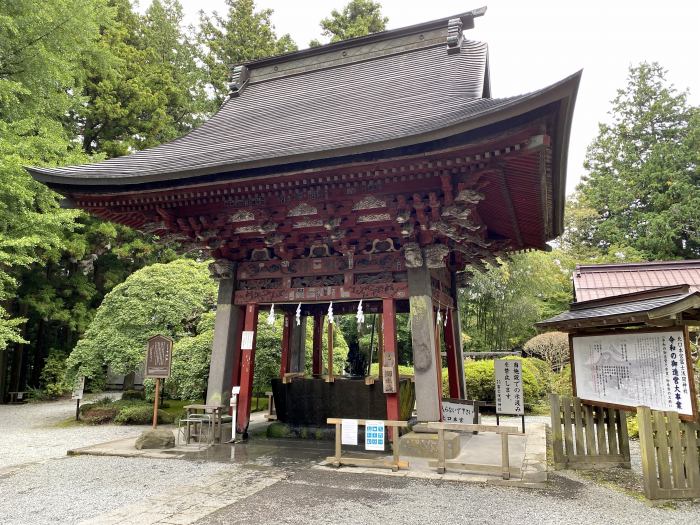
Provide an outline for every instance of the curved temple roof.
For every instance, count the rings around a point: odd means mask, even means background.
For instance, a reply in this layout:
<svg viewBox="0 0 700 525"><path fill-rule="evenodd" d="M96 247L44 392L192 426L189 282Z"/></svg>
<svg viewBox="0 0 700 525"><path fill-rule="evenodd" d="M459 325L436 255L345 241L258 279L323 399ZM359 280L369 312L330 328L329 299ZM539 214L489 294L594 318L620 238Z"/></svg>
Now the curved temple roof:
<svg viewBox="0 0 700 525"><path fill-rule="evenodd" d="M91 164L58 168L27 168L35 178L50 185L110 186L169 180L381 150L434 140L483 126L558 100L567 99L569 105L563 119L569 122L580 72L552 86L533 93L500 99L484 98L489 94L487 44L462 39L447 52L448 18L427 23L251 63L244 68L240 96L231 96L214 116L197 129L172 142L125 156ZM477 10L455 17L468 27L483 11Z"/></svg>

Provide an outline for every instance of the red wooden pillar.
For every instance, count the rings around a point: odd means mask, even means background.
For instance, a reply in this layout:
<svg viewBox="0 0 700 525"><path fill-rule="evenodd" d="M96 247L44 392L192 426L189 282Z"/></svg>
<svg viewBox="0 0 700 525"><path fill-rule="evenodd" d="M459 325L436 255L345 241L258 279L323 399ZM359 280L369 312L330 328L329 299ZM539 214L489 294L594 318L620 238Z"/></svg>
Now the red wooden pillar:
<svg viewBox="0 0 700 525"><path fill-rule="evenodd" d="M248 304L246 307L244 326L241 342L241 361L240 384L241 389L238 402L237 427L238 432L243 433L245 437L249 423L252 395L254 371L255 353L256 337L258 318L258 304ZM252 342L246 345L246 332L252 332Z"/></svg>
<svg viewBox="0 0 700 525"><path fill-rule="evenodd" d="M447 360L449 387L449 395L451 398L458 399L462 397L460 390L459 373L457 358L457 345L462 342L455 341L455 331L453 327L453 309L447 309L447 321L446 325L443 329Z"/></svg>
<svg viewBox="0 0 700 525"><path fill-rule="evenodd" d="M292 325L294 314L290 313L285 313L284 318L281 348L280 377L280 379L284 379L284 376L289 370L290 348Z"/></svg>
<svg viewBox="0 0 700 525"><path fill-rule="evenodd" d="M396 327L396 308L394 299L383 299L382 310L383 332L383 350L384 354L393 354L394 369L393 372L396 383L396 393L386 393L387 415L387 420L398 420L400 416L400 408L398 366ZM384 367L387 363L386 359L383 359ZM380 377L382 377L384 371L380 370Z"/></svg>
<svg viewBox="0 0 700 525"><path fill-rule="evenodd" d="M323 363L322 354L323 324L324 316L320 314L314 314L313 340L312 361L312 374L317 375L322 374Z"/></svg>

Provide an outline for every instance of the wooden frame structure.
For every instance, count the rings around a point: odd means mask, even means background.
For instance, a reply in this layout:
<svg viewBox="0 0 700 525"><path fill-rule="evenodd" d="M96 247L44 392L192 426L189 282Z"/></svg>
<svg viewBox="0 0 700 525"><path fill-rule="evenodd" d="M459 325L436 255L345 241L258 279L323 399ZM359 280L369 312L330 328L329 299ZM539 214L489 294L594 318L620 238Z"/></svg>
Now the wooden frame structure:
<svg viewBox="0 0 700 525"><path fill-rule="evenodd" d="M510 479L511 475L519 476L522 469L510 467L509 446L509 435L525 435L517 427L474 424L430 423L426 426L432 430L436 430L438 434L438 458L436 462L429 462L430 466L437 466L438 473L444 474L447 468L496 474L500 474L504 480ZM445 454L445 431L496 433L501 436L501 465L470 464L453 461L446 461Z"/></svg>
<svg viewBox="0 0 700 525"><path fill-rule="evenodd" d="M553 460L556 469L587 469L602 465L630 468L630 459L629 440L625 413L618 409L583 404L579 398L550 394Z"/></svg>
<svg viewBox="0 0 700 525"><path fill-rule="evenodd" d="M644 490L648 499L671 499L700 498L700 424L696 422L685 422L680 420L676 412L653 411L646 407L639 407L637 412L644 479Z"/></svg>
<svg viewBox="0 0 700 525"><path fill-rule="evenodd" d="M343 465L360 466L365 466L379 468L389 468L393 471L397 471L402 468L406 470L409 466L409 462L400 460L398 438L399 440L399 429L408 427L408 421L383 420L384 426L391 430L392 456L392 460L360 458L353 458L342 455L342 418L328 418L327 423L330 425L335 425L335 455L327 458L327 461L331 463L336 467ZM357 420L358 425L366 426L366 420L362 419Z"/></svg>

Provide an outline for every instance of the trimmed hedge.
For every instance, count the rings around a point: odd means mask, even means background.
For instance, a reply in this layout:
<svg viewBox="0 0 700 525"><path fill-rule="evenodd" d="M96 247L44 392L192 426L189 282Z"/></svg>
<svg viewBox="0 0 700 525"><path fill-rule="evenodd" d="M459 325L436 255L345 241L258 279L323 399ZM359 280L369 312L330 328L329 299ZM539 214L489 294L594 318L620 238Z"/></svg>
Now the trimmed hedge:
<svg viewBox="0 0 700 525"><path fill-rule="evenodd" d="M137 425L142 424L148 424L152 422L153 418L153 406L149 404L150 405L135 405L122 407L114 418L114 423L126 425L131 424ZM173 422L174 420L173 416L161 410L158 410L158 423L163 424L168 424Z"/></svg>
<svg viewBox="0 0 700 525"><path fill-rule="evenodd" d="M479 361L466 361L466 374L467 390L469 398L476 399L490 403L495 403L495 373L493 360L483 360ZM536 403L546 395L551 377L549 374L543 377L541 365L536 362L541 360L533 358L523 358L522 363L522 375L525 405L532 405Z"/></svg>

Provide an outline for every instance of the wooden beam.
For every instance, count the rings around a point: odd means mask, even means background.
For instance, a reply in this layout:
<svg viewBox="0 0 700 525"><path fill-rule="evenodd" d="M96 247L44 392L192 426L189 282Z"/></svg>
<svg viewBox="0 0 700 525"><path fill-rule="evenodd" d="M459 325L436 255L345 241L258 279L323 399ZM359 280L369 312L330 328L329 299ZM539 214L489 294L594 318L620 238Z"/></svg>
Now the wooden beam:
<svg viewBox="0 0 700 525"><path fill-rule="evenodd" d="M249 304L246 308L244 326L244 332L253 332L251 348L243 348L243 344L241 344L241 377L240 392L238 404L237 430L247 437L247 430L250 418L254 372L256 340L259 308L257 304Z"/></svg>
<svg viewBox="0 0 700 525"><path fill-rule="evenodd" d="M507 183L504 171L502 169L498 171L498 175L502 197L511 222L511 224L516 242L518 243L518 247L522 248L524 245L515 210Z"/></svg>

